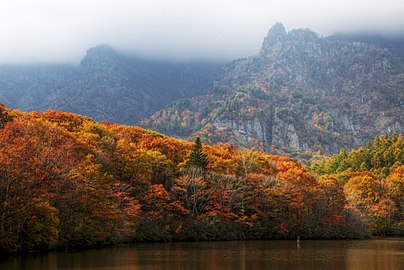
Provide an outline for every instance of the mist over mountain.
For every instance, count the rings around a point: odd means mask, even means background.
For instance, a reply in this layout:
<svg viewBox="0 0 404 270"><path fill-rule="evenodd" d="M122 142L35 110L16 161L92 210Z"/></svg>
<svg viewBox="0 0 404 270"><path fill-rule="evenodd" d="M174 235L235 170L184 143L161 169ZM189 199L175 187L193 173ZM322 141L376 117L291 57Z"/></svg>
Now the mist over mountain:
<svg viewBox="0 0 404 270"><path fill-rule="evenodd" d="M97 44L108 44L114 48L144 57L158 57L166 59L224 59L231 60L245 56L253 55L259 48L263 37L270 26L277 22L283 22L287 29L307 27L324 36L328 36L341 31L345 33L366 32L376 32L385 35L404 34L404 2L400 0L375 0L371 1L357 0L322 1L318 0L273 0L269 1L257 0L207 0L203 1L173 0L134 1L126 0L107 1L91 0L82 1L76 0L60 0L56 1L44 0L15 0L13 1L0 1L0 15L2 22L0 33L2 40L0 47L0 63L50 63L61 62L78 63L87 49Z"/></svg>
<svg viewBox="0 0 404 270"><path fill-rule="evenodd" d="M282 24L276 24L270 29L259 53L254 56L238 59L228 64L214 82L208 95L177 102L142 122L143 126L171 135L184 137L197 135L212 143L219 142L231 142L242 147L253 147L267 151L281 151L285 149L336 152L341 148L351 148L364 144L378 134L395 130L403 133L404 121L404 63L402 38L388 39L372 36L336 35L324 38L308 29L294 29L287 32Z"/></svg>
<svg viewBox="0 0 404 270"><path fill-rule="evenodd" d="M133 124L137 121L152 114L178 98L190 97L207 93L210 84L223 62L173 62L154 60L146 60L124 55L107 46L99 46L88 50L78 66L64 64L42 65L0 65L0 100L7 106L20 109L25 111L55 109L88 115L95 119L127 124Z"/></svg>

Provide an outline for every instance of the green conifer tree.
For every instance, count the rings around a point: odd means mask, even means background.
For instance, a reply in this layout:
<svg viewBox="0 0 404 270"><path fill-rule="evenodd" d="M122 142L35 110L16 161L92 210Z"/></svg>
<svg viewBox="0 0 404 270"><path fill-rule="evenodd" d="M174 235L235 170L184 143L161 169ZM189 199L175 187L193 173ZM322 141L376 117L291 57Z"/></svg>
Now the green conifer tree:
<svg viewBox="0 0 404 270"><path fill-rule="evenodd" d="M186 164L187 169L194 168L200 169L204 172L206 171L208 164L208 160L207 156L203 151L202 145L201 141L199 137L197 137L192 151L189 156L188 160Z"/></svg>

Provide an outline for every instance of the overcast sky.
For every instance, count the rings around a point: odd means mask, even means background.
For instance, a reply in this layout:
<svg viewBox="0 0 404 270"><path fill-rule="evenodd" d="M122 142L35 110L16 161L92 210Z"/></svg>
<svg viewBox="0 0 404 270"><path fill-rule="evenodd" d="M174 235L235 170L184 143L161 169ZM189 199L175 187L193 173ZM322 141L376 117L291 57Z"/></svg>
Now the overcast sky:
<svg viewBox="0 0 404 270"><path fill-rule="evenodd" d="M216 0L40 0L0 0L0 63L31 62L65 62L78 63L88 48L101 44L108 44L121 50L145 57L161 57L184 60L213 58L232 59L257 53L269 28L276 22L282 22L288 30L295 28L309 28L324 36L339 32L371 31L389 33L404 32L404 0Z"/></svg>

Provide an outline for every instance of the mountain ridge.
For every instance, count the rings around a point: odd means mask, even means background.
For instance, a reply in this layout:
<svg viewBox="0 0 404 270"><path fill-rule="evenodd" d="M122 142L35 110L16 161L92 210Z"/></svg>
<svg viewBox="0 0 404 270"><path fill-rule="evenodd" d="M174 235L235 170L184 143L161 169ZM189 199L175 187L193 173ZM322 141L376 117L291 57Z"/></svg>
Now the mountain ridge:
<svg viewBox="0 0 404 270"><path fill-rule="evenodd" d="M106 45L101 45L88 50L78 66L64 64L34 65L0 65L0 99L8 106L26 111L36 110L43 111L50 109L56 109L88 115L94 119L127 124L133 124L138 120L148 116L178 98L189 97L206 93L210 83L223 63L219 62L207 62L199 61L180 63L158 60L149 60L125 55ZM43 74L39 78L37 74Z"/></svg>
<svg viewBox="0 0 404 270"><path fill-rule="evenodd" d="M186 112L176 109L174 104L140 123L145 127L175 136L180 132L181 136L201 136L208 142L231 142L243 147L253 147L266 151L280 150L290 148L299 151L319 151L331 153L338 152L341 147L353 148L364 144L378 134L395 130L403 133L404 79L403 58L384 47L362 41L350 41L321 37L308 29L296 29L286 32L282 24L277 24L268 31L261 49L255 56L238 59L227 64L214 82L208 95L187 100L188 106ZM167 126L162 119L172 119ZM202 123L196 129L191 123Z"/></svg>

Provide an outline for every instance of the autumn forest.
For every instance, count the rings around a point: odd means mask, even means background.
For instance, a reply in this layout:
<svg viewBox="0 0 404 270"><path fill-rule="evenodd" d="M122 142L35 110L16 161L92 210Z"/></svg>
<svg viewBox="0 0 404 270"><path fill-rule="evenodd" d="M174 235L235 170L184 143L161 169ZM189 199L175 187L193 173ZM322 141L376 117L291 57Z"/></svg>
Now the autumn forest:
<svg viewBox="0 0 404 270"><path fill-rule="evenodd" d="M227 144L205 145L198 139L192 143L138 127L96 122L80 115L55 111L24 113L0 105L0 251L23 251L63 249L145 241L227 240L244 239L290 239L299 236L304 239L357 238L379 235L404 235L404 136L395 133L379 136L365 146L348 152L344 150L330 158L325 158L307 167L287 157L272 155L248 149L242 149Z"/></svg>

